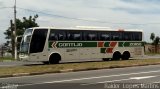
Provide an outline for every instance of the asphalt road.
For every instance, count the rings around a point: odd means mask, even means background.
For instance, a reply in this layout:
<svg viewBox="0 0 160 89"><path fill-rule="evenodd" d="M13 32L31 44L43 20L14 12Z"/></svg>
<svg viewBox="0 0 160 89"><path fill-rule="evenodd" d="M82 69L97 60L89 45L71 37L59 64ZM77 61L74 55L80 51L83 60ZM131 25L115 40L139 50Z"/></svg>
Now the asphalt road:
<svg viewBox="0 0 160 89"><path fill-rule="evenodd" d="M150 66L129 67L127 68L107 69L97 70L90 71L72 72L64 73L46 74L42 75L26 76L20 77L4 78L0 78L0 89L160 89L160 65L152 65ZM128 88L128 87L132 87L133 88Z"/></svg>

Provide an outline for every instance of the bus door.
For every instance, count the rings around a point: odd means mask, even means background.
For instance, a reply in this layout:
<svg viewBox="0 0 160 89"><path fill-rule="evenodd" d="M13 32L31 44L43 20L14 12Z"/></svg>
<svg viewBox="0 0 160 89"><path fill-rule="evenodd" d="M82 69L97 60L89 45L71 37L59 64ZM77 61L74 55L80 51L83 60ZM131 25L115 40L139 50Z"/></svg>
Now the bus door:
<svg viewBox="0 0 160 89"><path fill-rule="evenodd" d="M35 29L33 34L32 37L30 47L30 59L33 60L40 60L38 61L45 60L46 59L48 54L46 46L47 48L48 46L47 47L48 43L46 42L47 34L48 30L46 29Z"/></svg>

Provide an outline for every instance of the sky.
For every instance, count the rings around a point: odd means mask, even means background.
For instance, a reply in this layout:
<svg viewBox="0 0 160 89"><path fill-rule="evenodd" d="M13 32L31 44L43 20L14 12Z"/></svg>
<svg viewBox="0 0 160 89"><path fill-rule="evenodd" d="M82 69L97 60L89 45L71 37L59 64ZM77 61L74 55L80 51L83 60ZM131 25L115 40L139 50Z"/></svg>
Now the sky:
<svg viewBox="0 0 160 89"><path fill-rule="evenodd" d="M17 18L21 19L24 17L34 16L36 14L40 15L38 16L37 22L40 26L59 27L65 27L86 26L92 26L109 27L115 29L142 29L144 32L144 40L148 42L150 42L150 34L153 32L156 36L160 36L160 0L17 0ZM5 35L3 34L5 31L10 25L10 21L14 16L13 12L14 0L0 0L0 44L6 42Z"/></svg>

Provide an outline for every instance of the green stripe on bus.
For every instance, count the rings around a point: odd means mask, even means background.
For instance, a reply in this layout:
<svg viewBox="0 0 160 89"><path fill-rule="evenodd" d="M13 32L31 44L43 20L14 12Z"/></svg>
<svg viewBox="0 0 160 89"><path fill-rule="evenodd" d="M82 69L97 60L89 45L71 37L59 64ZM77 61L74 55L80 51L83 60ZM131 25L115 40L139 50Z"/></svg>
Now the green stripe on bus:
<svg viewBox="0 0 160 89"><path fill-rule="evenodd" d="M104 47L109 47L110 46L110 42L105 42Z"/></svg>
<svg viewBox="0 0 160 89"><path fill-rule="evenodd" d="M55 42L57 43L53 42L49 42L49 48L63 48L76 47L97 47L97 42Z"/></svg>
<svg viewBox="0 0 160 89"><path fill-rule="evenodd" d="M53 42L49 42L49 48L63 48L78 47L98 47L98 42L59 42L55 41ZM140 47L144 46L144 43L142 42L118 42L118 47ZM104 42L104 45L101 47L110 47L110 42Z"/></svg>
<svg viewBox="0 0 160 89"><path fill-rule="evenodd" d="M119 45L117 46L122 47L139 47L144 46L144 43L142 42L119 42Z"/></svg>
<svg viewBox="0 0 160 89"><path fill-rule="evenodd" d="M102 53L106 53L106 48L101 48L100 52Z"/></svg>

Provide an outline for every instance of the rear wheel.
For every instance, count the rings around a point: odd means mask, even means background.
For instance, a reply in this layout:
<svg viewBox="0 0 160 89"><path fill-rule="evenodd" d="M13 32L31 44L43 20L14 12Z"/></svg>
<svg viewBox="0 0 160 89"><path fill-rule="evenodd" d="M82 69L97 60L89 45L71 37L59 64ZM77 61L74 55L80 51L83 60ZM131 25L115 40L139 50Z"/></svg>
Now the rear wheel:
<svg viewBox="0 0 160 89"><path fill-rule="evenodd" d="M122 56L122 60L129 60L130 56L130 53L127 51L125 51Z"/></svg>
<svg viewBox="0 0 160 89"><path fill-rule="evenodd" d="M49 61L44 61L43 64L49 64Z"/></svg>
<svg viewBox="0 0 160 89"><path fill-rule="evenodd" d="M52 64L59 64L60 60L61 60L61 56L58 54L52 54L49 59L49 63Z"/></svg>
<svg viewBox="0 0 160 89"><path fill-rule="evenodd" d="M103 61L109 61L111 59L109 58L102 58Z"/></svg>
<svg viewBox="0 0 160 89"><path fill-rule="evenodd" d="M121 53L119 51L115 51L117 52L114 52L112 59L113 60L120 60L121 57Z"/></svg>

